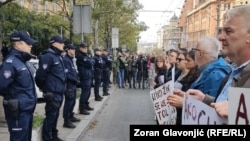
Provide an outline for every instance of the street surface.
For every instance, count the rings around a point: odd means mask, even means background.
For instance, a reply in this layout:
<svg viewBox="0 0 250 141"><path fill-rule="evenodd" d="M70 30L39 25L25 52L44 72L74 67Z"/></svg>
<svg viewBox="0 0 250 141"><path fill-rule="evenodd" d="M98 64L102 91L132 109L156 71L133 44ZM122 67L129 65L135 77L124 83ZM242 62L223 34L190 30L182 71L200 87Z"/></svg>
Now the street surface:
<svg viewBox="0 0 250 141"><path fill-rule="evenodd" d="M83 137L82 141L129 141L130 134L129 133L130 125L135 124L151 125L155 125L157 123L154 119L155 114L153 109L153 105L149 95L149 89L141 90L143 89L127 89L129 88L121 89L117 88L110 96L106 104L103 109L94 121L90 125L88 130Z"/></svg>

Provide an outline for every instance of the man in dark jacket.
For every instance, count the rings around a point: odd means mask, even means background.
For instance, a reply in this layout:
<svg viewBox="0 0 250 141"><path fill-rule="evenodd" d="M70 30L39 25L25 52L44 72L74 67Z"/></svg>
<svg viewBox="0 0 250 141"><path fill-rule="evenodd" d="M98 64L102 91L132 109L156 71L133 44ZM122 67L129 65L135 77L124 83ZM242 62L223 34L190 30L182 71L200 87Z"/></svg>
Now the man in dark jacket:
<svg viewBox="0 0 250 141"><path fill-rule="evenodd" d="M65 99L63 113L64 122L63 127L69 128L73 128L77 127L71 122L77 122L81 120L77 118L75 118L73 110L75 105L76 99L76 88L78 75L75 67L73 61L73 59L75 55L75 49L76 47L71 44L69 44L65 46L66 55L63 58L65 69L67 81L66 82L66 90L64 94L65 95Z"/></svg>
<svg viewBox="0 0 250 141"><path fill-rule="evenodd" d="M66 79L65 68L62 59L61 53L63 52L64 48L64 40L59 36L53 36L50 40L50 45L48 49L42 53L39 57L39 67L36 73L35 79L37 86L41 89L44 94L44 97L46 101L45 112L46 117L45 118L43 122L43 126L42 135L43 141L61 141L61 140L58 136L57 123L59 115L60 108L62 104L63 100L63 95L65 91L66 85Z"/></svg>
<svg viewBox="0 0 250 141"><path fill-rule="evenodd" d="M78 54L77 52L76 60L77 58L76 63L80 80L81 92L79 107L79 113L85 115L89 115L90 113L88 112L94 110L94 108L90 107L89 104L89 99L91 92L91 87L93 75L93 66L95 62L92 57L89 56L87 52L88 52L88 48L86 44L85 43L81 43L80 46Z"/></svg>
<svg viewBox="0 0 250 141"><path fill-rule="evenodd" d="M10 39L13 48L9 48L8 52L4 58L4 60L0 68L0 95L4 97L3 104L4 110L10 136L10 141L31 141L32 127L33 114L36 106L37 99L35 87L35 83L29 66L25 63L32 58L31 51L32 45L38 42L31 38L27 31L16 31L11 34Z"/></svg>
<svg viewBox="0 0 250 141"><path fill-rule="evenodd" d="M101 50L99 48L95 48L95 53L94 58L95 62L94 67L94 80L95 84L94 84L95 86L94 87L95 101L100 101L104 98L100 96L99 91L101 80L102 76L102 72L104 64L104 62L101 56Z"/></svg>

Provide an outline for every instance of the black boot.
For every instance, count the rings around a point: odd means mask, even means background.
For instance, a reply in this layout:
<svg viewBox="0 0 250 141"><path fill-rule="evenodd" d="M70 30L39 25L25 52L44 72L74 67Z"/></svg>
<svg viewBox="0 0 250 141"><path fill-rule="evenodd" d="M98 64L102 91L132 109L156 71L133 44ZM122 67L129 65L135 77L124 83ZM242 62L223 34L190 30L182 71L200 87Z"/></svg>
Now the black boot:
<svg viewBox="0 0 250 141"><path fill-rule="evenodd" d="M84 108L80 108L80 110L79 114L88 115L91 113L89 112Z"/></svg>
<svg viewBox="0 0 250 141"><path fill-rule="evenodd" d="M60 139L57 135L53 140L54 141L65 141L61 139Z"/></svg>
<svg viewBox="0 0 250 141"><path fill-rule="evenodd" d="M77 118L73 116L73 117L70 118L71 122L79 122L81 120Z"/></svg>
<svg viewBox="0 0 250 141"><path fill-rule="evenodd" d="M103 96L107 96L110 95L106 90L104 93L103 91Z"/></svg>
<svg viewBox="0 0 250 141"><path fill-rule="evenodd" d="M95 109L91 107L90 108L89 104L86 104L86 105L85 109L89 111L93 111Z"/></svg>
<svg viewBox="0 0 250 141"><path fill-rule="evenodd" d="M64 121L63 127L68 128L75 128L76 127L72 122L72 121L68 119Z"/></svg>
<svg viewBox="0 0 250 141"><path fill-rule="evenodd" d="M95 101L102 101L102 98L101 97L97 97L96 96Z"/></svg>

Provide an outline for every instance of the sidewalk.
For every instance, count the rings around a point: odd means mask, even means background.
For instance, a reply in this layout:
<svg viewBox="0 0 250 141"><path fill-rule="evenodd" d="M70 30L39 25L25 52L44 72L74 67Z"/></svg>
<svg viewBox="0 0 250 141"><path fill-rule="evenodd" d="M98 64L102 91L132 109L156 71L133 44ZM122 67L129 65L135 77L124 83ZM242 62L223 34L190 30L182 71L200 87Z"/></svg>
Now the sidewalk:
<svg viewBox="0 0 250 141"><path fill-rule="evenodd" d="M94 108L94 110L92 111L90 111L90 115L82 115L78 114L78 109L79 103L77 99L76 104L74 111L76 117L81 119L81 121L79 122L74 123L77 127L73 129L65 128L64 129L63 124L64 120L62 115L63 113L63 104L60 110L60 115L58 120L57 129L59 130L58 134L60 138L66 141L80 141L84 135L84 134L93 123L93 125L95 124L94 121L95 118L102 109L106 103L109 97L112 96L114 89L115 91L116 86L112 84L111 83L111 87L109 91L109 93L112 95L108 96L103 96L103 100L101 101L96 101L94 100L94 96L93 87L91 90L91 95L89 100L90 104L90 106ZM9 141L9 135L7 125L3 123L0 123L0 137L1 141ZM44 108L45 104L43 103L38 103L35 112L36 113L40 115L44 115ZM37 136L41 136L41 134L36 135L34 134L32 134L32 141L41 141L43 140L39 137L35 137ZM100 87L100 94L102 97L102 87ZM41 129L40 132L41 133Z"/></svg>

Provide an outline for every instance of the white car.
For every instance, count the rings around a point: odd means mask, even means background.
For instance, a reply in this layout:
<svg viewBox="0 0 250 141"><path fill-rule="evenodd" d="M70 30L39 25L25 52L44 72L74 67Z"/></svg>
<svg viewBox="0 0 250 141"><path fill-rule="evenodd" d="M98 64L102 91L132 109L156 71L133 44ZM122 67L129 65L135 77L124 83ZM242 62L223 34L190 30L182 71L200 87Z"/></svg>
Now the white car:
<svg viewBox="0 0 250 141"><path fill-rule="evenodd" d="M38 63L38 59L32 59L28 61L28 63L30 66L32 73L32 74L35 79L35 75L39 65ZM44 102L43 93L37 86L35 83L36 90L38 101L39 102Z"/></svg>

